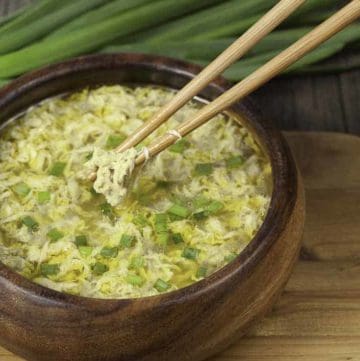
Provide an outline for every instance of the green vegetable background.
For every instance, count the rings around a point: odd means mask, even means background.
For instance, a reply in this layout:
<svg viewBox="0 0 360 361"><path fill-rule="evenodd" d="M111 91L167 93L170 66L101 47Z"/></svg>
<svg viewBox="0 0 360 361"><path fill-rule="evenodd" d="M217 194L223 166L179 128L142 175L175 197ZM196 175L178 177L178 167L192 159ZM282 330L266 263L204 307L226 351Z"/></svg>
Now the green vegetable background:
<svg viewBox="0 0 360 361"><path fill-rule="evenodd" d="M0 19L0 87L23 73L42 66L64 60L71 57L98 52L110 53L129 52L165 55L205 65L211 61L276 3L276 0L108 0L38 0L6 18ZM344 3L340 0L309 0L300 8L276 30L257 45L245 56L224 73L229 80L238 81L295 41L333 13ZM360 24L356 23L341 32L290 68L287 72L308 72L341 71L348 67L355 68L358 64L350 63L345 66L322 66L317 63L336 54L346 47L354 46L360 39Z"/></svg>

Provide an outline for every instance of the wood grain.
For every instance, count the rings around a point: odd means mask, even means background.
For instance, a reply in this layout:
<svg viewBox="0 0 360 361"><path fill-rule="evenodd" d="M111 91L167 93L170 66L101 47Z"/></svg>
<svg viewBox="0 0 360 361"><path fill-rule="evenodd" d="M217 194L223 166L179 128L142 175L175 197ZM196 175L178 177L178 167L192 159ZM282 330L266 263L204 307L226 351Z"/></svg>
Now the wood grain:
<svg viewBox="0 0 360 361"><path fill-rule="evenodd" d="M252 328L248 336L239 341L225 352L210 361L218 361L356 361L360 361L360 224L359 220L360 208L360 138L341 134L313 133L288 133L287 138L299 163L304 178L307 195L307 221L305 231L305 239L301 258L297 264L285 291L269 316L259 324ZM22 361L3 349L0 349L0 361ZM334 223L334 227L328 226Z"/></svg>

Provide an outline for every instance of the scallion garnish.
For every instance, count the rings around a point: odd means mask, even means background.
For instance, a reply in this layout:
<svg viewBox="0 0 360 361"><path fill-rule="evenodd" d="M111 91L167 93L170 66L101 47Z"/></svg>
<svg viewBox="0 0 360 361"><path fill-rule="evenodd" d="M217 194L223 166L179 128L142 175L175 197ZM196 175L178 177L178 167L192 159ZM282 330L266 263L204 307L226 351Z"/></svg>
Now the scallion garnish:
<svg viewBox="0 0 360 361"><path fill-rule="evenodd" d="M157 233L156 239L157 243L162 246L166 246L168 242L170 235L168 232Z"/></svg>
<svg viewBox="0 0 360 361"><path fill-rule="evenodd" d="M75 237L75 242L76 246L80 247L81 246L87 246L88 243L87 236L83 235L79 235Z"/></svg>
<svg viewBox="0 0 360 361"><path fill-rule="evenodd" d="M148 223L148 221L145 216L141 214L137 214L133 219L133 222L137 225L143 227L147 225Z"/></svg>
<svg viewBox="0 0 360 361"><path fill-rule="evenodd" d="M128 274L125 279L127 283L128 283L135 286L142 286L144 282L144 280L141 276L134 274Z"/></svg>
<svg viewBox="0 0 360 361"><path fill-rule="evenodd" d="M55 242L64 237L64 234L55 228L52 228L47 234L47 235L51 240L51 241Z"/></svg>
<svg viewBox="0 0 360 361"><path fill-rule="evenodd" d="M98 262L96 262L92 267L93 272L97 275L101 275L109 270L109 267L106 265L102 263Z"/></svg>
<svg viewBox="0 0 360 361"><path fill-rule="evenodd" d="M157 233L166 232L168 231L167 218L167 214L163 213L158 213L160 214L155 214L155 229Z"/></svg>
<svg viewBox="0 0 360 361"><path fill-rule="evenodd" d="M79 252L83 257L87 257L91 255L93 250L93 248L89 246L79 246L78 248Z"/></svg>
<svg viewBox="0 0 360 361"><path fill-rule="evenodd" d="M197 249L189 247L185 247L182 253L182 257L183 257L190 260L195 260L198 256L200 251Z"/></svg>
<svg viewBox="0 0 360 361"><path fill-rule="evenodd" d="M31 190L31 189L26 183L22 182L15 184L12 188L15 193L21 197L26 197L24 196L28 195Z"/></svg>
<svg viewBox="0 0 360 361"><path fill-rule="evenodd" d="M29 230L33 232L37 231L39 227L39 223L31 217L29 216L25 216L21 221Z"/></svg>
<svg viewBox="0 0 360 361"><path fill-rule="evenodd" d="M210 175L213 171L213 164L211 163L200 163L195 166L195 174L198 175Z"/></svg>
<svg viewBox="0 0 360 361"><path fill-rule="evenodd" d="M160 292L164 292L170 288L170 284L163 280L159 278L155 283L154 286L154 288Z"/></svg>
<svg viewBox="0 0 360 361"><path fill-rule="evenodd" d="M63 173L64 170L66 166L66 163L62 162L55 162L49 172L49 174L55 176L60 177Z"/></svg>
<svg viewBox="0 0 360 361"><path fill-rule="evenodd" d="M46 191L41 191L43 192L38 192L37 197L39 203L42 204L46 203L47 202L51 199L51 195L50 192Z"/></svg>
<svg viewBox="0 0 360 361"><path fill-rule="evenodd" d="M183 243L184 241L182 235L179 233L176 233L172 234L172 239L175 244Z"/></svg>
<svg viewBox="0 0 360 361"><path fill-rule="evenodd" d="M168 210L167 212L174 215L179 217L184 218L188 217L190 214L191 213L189 209L185 207L178 204L173 204Z"/></svg>
<svg viewBox="0 0 360 361"><path fill-rule="evenodd" d="M226 166L229 170L230 169L238 168L243 165L244 161L243 157L241 156L233 156L225 160Z"/></svg>
<svg viewBox="0 0 360 361"><path fill-rule="evenodd" d="M128 248L132 247L133 243L134 243L135 237L133 235L123 234L120 240L120 247L123 248Z"/></svg>
<svg viewBox="0 0 360 361"><path fill-rule="evenodd" d="M186 148L189 147L190 143L185 139L181 139L172 145L168 148L169 150L170 151L174 153L183 153Z"/></svg>
<svg viewBox="0 0 360 361"><path fill-rule="evenodd" d="M213 213L215 213L219 211L224 207L223 203L222 203L218 201L214 200L215 201L211 201L205 208L208 212Z"/></svg>
<svg viewBox="0 0 360 361"><path fill-rule="evenodd" d="M109 203L105 202L100 205L100 209L103 214L111 219L115 218L114 217L113 209L111 205Z"/></svg>
<svg viewBox="0 0 360 361"><path fill-rule="evenodd" d="M56 275L60 272L60 266L59 264L55 264L43 263L40 266L40 271L41 275L46 276L44 277Z"/></svg>
<svg viewBox="0 0 360 361"><path fill-rule="evenodd" d="M232 262L238 255L234 252L232 252L223 259L228 263Z"/></svg>
<svg viewBox="0 0 360 361"><path fill-rule="evenodd" d="M200 266L197 271L196 276L198 278L204 278L206 276L207 272L207 268L204 266Z"/></svg>
<svg viewBox="0 0 360 361"><path fill-rule="evenodd" d="M106 148L109 149L113 149L120 145L126 138L126 136L122 135L109 135L106 142Z"/></svg>
<svg viewBox="0 0 360 361"><path fill-rule="evenodd" d="M138 269L144 266L144 258L140 256L134 256L131 260L129 267L133 269Z"/></svg>
<svg viewBox="0 0 360 361"><path fill-rule="evenodd" d="M100 255L106 258L113 258L117 257L119 249L117 248L119 247L105 247L101 249Z"/></svg>
<svg viewBox="0 0 360 361"><path fill-rule="evenodd" d="M93 154L93 152L91 152L87 154L85 158L88 162L91 158L92 160Z"/></svg>

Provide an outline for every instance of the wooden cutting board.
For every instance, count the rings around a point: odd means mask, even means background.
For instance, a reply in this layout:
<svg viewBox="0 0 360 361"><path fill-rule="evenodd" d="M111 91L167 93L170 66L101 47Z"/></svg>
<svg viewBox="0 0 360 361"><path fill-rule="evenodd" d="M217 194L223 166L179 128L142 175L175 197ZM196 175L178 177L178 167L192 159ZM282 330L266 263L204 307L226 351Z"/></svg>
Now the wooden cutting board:
<svg viewBox="0 0 360 361"><path fill-rule="evenodd" d="M283 294L270 314L261 322L252 329L247 337L241 339L226 352L208 361L360 361L360 137L336 133L297 133L285 133L297 160L305 181L307 205L307 219L301 256ZM23 360L0 348L0 361L23 361Z"/></svg>

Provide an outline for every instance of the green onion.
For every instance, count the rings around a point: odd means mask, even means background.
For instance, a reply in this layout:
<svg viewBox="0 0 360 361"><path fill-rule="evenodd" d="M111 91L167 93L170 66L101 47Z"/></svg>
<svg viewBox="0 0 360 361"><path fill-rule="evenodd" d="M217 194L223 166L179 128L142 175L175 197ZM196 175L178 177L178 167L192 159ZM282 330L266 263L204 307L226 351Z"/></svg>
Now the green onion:
<svg viewBox="0 0 360 361"><path fill-rule="evenodd" d="M197 271L196 276L198 278L202 278L206 277L207 272L207 268L204 266L200 266Z"/></svg>
<svg viewBox="0 0 360 361"><path fill-rule="evenodd" d="M93 186L91 186L90 188L90 192L93 196L97 196L100 194L96 192Z"/></svg>
<svg viewBox="0 0 360 361"><path fill-rule="evenodd" d="M195 174L198 175L210 175L213 171L213 164L211 163L200 163L195 166Z"/></svg>
<svg viewBox="0 0 360 361"><path fill-rule="evenodd" d="M158 233L156 236L156 240L158 244L164 247L166 246L170 237L170 234L167 232L161 232L163 233Z"/></svg>
<svg viewBox="0 0 360 361"><path fill-rule="evenodd" d="M37 2L23 7L17 11L11 14L7 17L0 20L0 34L8 34L21 28L25 28L33 23L34 20L38 20L40 17L45 16L50 12L48 11L53 11L66 4L71 2L68 0L63 1L43 0L38 0Z"/></svg>
<svg viewBox="0 0 360 361"><path fill-rule="evenodd" d="M169 150L170 151L174 153L183 153L185 149L189 147L190 143L185 139L181 139L175 143L168 148Z"/></svg>
<svg viewBox="0 0 360 361"><path fill-rule="evenodd" d="M114 217L113 210L112 206L108 203L107 202L103 203L99 206L101 211L103 214L111 219Z"/></svg>
<svg viewBox="0 0 360 361"><path fill-rule="evenodd" d="M240 2L236 0L230 1L223 1L220 5L214 6L175 21L159 26L142 37L147 42L155 42L160 43L169 40L176 40L181 41L187 38L192 37L197 34L201 34L206 33L207 30L212 30L222 26L231 21L238 21L256 14L260 14L269 9L276 3L276 0L244 0Z"/></svg>
<svg viewBox="0 0 360 361"><path fill-rule="evenodd" d="M154 286L155 289L160 292L164 292L170 288L170 284L163 280L159 278L155 283Z"/></svg>
<svg viewBox="0 0 360 361"><path fill-rule="evenodd" d="M43 192L38 192L37 197L39 203L42 204L46 203L51 199L51 195L50 192L46 191L41 191Z"/></svg>
<svg viewBox="0 0 360 361"><path fill-rule="evenodd" d="M76 246L87 246L88 242L88 240L86 235L80 235L75 237L75 242Z"/></svg>
<svg viewBox="0 0 360 361"><path fill-rule="evenodd" d="M135 286L142 286L144 282L144 279L140 276L133 274L128 274L125 279L127 283L128 283Z"/></svg>
<svg viewBox="0 0 360 361"><path fill-rule="evenodd" d="M138 269L143 267L144 265L144 258L140 256L134 256L131 260L129 267L133 269Z"/></svg>
<svg viewBox="0 0 360 361"><path fill-rule="evenodd" d="M60 266L59 264L55 264L43 263L40 266L40 271L41 275L46 277L48 276L52 276L57 275L60 271Z"/></svg>
<svg viewBox="0 0 360 361"><path fill-rule="evenodd" d="M30 193L31 189L26 183L22 182L19 183L18 183L12 187L13 191L17 194L22 197L24 197Z"/></svg>
<svg viewBox="0 0 360 361"><path fill-rule="evenodd" d="M228 263L232 262L238 255L234 252L231 253L224 258L224 260Z"/></svg>
<svg viewBox="0 0 360 361"><path fill-rule="evenodd" d="M183 206L177 204L173 204L168 210L167 212L174 215L179 217L184 218L188 217L190 214L191 213L189 209Z"/></svg>
<svg viewBox="0 0 360 361"><path fill-rule="evenodd" d="M176 233L172 234L172 239L175 244L183 243L184 241L182 235L179 233Z"/></svg>
<svg viewBox="0 0 360 361"><path fill-rule="evenodd" d="M0 38L0 53L8 53L29 44L42 36L47 35L50 31L83 13L83 12L100 5L106 1L110 0L78 0L74 2L71 2L67 5L59 8L55 11L48 12L42 16L33 19L31 23L31 30L27 27L21 27L9 32L8 30L7 35Z"/></svg>
<svg viewBox="0 0 360 361"><path fill-rule="evenodd" d="M83 257L87 257L91 255L93 250L93 248L89 246L79 246L78 248L79 252Z"/></svg>
<svg viewBox="0 0 360 361"><path fill-rule="evenodd" d="M218 201L214 200L215 201L212 201L205 207L206 211L210 212L211 213L215 213L219 211L224 207L223 203L222 203Z"/></svg>
<svg viewBox="0 0 360 361"><path fill-rule="evenodd" d="M55 162L49 172L49 174L55 176L60 177L62 175L66 165L66 163L62 162Z"/></svg>
<svg viewBox="0 0 360 361"><path fill-rule="evenodd" d="M185 247L182 253L182 257L191 260L195 260L198 256L200 252L199 250L194 248L189 247Z"/></svg>
<svg viewBox="0 0 360 361"><path fill-rule="evenodd" d="M125 11L153 1L154 0L134 0L128 1L120 0L116 0L110 2L110 3L88 12L61 27L47 37L46 40L64 36L66 34L71 34L72 31L77 30L84 27L89 27L98 23L103 20L106 20L110 17L121 14Z"/></svg>
<svg viewBox="0 0 360 361"><path fill-rule="evenodd" d="M206 219L209 215L209 212L204 210L202 211L196 212L193 214L193 218L198 221Z"/></svg>
<svg viewBox="0 0 360 361"><path fill-rule="evenodd" d="M126 138L126 136L122 135L109 135L106 142L106 147L108 150L113 149L119 146Z"/></svg>
<svg viewBox="0 0 360 361"><path fill-rule="evenodd" d="M25 216L21 221L29 230L33 232L37 231L39 227L39 223L31 217L29 216Z"/></svg>
<svg viewBox="0 0 360 361"><path fill-rule="evenodd" d="M162 213L160 214L155 214L155 229L157 233L168 232L167 218L167 214Z"/></svg>
<svg viewBox="0 0 360 361"><path fill-rule="evenodd" d="M226 167L230 169L238 168L242 166L244 162L244 160L242 156L233 156L227 159L226 160Z"/></svg>
<svg viewBox="0 0 360 361"><path fill-rule="evenodd" d="M141 214L137 214L133 219L133 222L137 225L142 227L146 227L144 226L148 225L148 221L145 216Z"/></svg>
<svg viewBox="0 0 360 361"><path fill-rule="evenodd" d="M106 265L102 263L98 262L96 262L92 267L93 272L97 275L101 275L109 270L109 267Z"/></svg>
<svg viewBox="0 0 360 361"><path fill-rule="evenodd" d="M91 160L93 156L93 152L89 152L86 156L85 158L87 161Z"/></svg>
<svg viewBox="0 0 360 361"><path fill-rule="evenodd" d="M47 235L51 240L51 241L55 242L64 237L64 234L55 228L52 228L47 234Z"/></svg>
<svg viewBox="0 0 360 361"><path fill-rule="evenodd" d="M100 255L106 258L113 258L117 257L119 249L117 248L119 247L105 247L101 249Z"/></svg>
<svg viewBox="0 0 360 361"><path fill-rule="evenodd" d="M120 246L123 248L128 248L132 247L133 244L135 240L135 237L133 235L123 234L120 240Z"/></svg>
<svg viewBox="0 0 360 361"><path fill-rule="evenodd" d="M126 36L137 31L151 27L180 16L213 2L217 2L221 0L179 0L175 1L157 1L106 19L90 27L82 27L71 32L71 36L66 35L53 39L45 40L23 48L15 52L0 57L0 78L6 78L18 75L26 71L54 62L67 58L96 50L113 40ZM6 42L10 46L14 46L11 36ZM82 0L81 3L85 3L90 0ZM53 19L47 18L46 21L49 22Z"/></svg>

